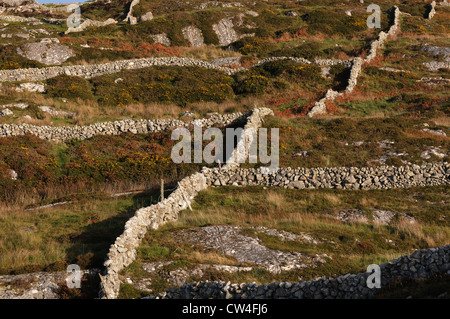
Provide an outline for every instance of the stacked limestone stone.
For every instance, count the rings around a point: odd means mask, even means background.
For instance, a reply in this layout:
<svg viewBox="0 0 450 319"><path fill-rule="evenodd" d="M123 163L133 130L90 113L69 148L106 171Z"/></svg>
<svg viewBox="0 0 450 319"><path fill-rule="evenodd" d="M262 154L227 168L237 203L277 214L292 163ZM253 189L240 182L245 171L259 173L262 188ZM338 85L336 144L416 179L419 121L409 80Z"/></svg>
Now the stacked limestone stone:
<svg viewBox="0 0 450 319"><path fill-rule="evenodd" d="M16 69L8 70L0 70L0 82L31 81L41 81L62 75L79 76L87 79L98 76L120 72L124 70L133 70L156 66L202 67L201 68L216 70L232 75L249 69L243 67L234 69L213 64L202 60L179 57L152 57L137 59L123 60L100 64L63 66L58 66L39 68ZM252 67L254 67L269 62L281 60L289 60L301 63L311 64L311 62L303 58L285 57L272 57L260 61ZM349 61L327 60L320 60L316 63L320 65L333 65L339 63L346 65L350 63Z"/></svg>
<svg viewBox="0 0 450 319"><path fill-rule="evenodd" d="M61 75L68 75L77 76L85 78L90 78L102 75L116 73L125 70L132 70L155 66L177 66L184 67L193 66L222 71L230 75L236 72L236 70L213 65L205 61L194 59L178 57L153 57L149 58L124 60L100 64L65 66L60 66L40 68L17 69L11 70L0 70L0 82L13 81L40 81Z"/></svg>
<svg viewBox="0 0 450 319"><path fill-rule="evenodd" d="M155 229L168 222L177 220L179 212L189 207L191 202L199 192L207 188L210 184L206 175L203 172L197 173L185 178L179 182L177 189L166 199L155 205L143 208L137 211L134 217L127 221L123 234L117 238L115 242L111 247L104 264L105 268L103 276L100 276L101 280L100 294L100 298L116 299L119 293L120 285L119 272L133 262L136 257L136 250L146 233L148 228ZM270 113L269 109L261 109L255 108L247 117L247 123L244 129L249 129L261 125L262 121L262 117ZM243 142L238 141L238 144Z"/></svg>
<svg viewBox="0 0 450 319"><path fill-rule="evenodd" d="M300 282L294 283L284 282L259 285L255 283L245 284L232 284L228 282L202 282L186 284L172 289L155 296L148 298L152 299L258 299L365 299L372 298L377 293L377 288L368 288L367 280L371 273L364 272L356 274L348 274L335 278L321 279L309 282ZM381 288L398 280L409 279L429 278L442 274L450 274L450 244L443 247L419 250L410 255L403 256L395 260L380 265L381 275Z"/></svg>
<svg viewBox="0 0 450 319"><path fill-rule="evenodd" d="M215 186L274 186L287 188L306 189L326 188L345 189L378 189L405 188L421 186L427 186L446 185L450 184L450 164L446 162L442 163L430 163L420 166L416 165L399 167L387 166L360 168L349 168L345 167L331 168L280 168L278 171L267 174L259 168L257 169L247 169L231 166L227 169L214 168L210 169L205 168L204 173L208 178L208 182Z"/></svg>
<svg viewBox="0 0 450 319"><path fill-rule="evenodd" d="M257 129L262 126L264 117L270 115L274 115L273 111L268 108L255 108L252 113L247 119L247 123L245 125L243 129L244 134L237 144L229 158L226 161L225 171L233 167L246 160L246 149L253 141L257 136Z"/></svg>
<svg viewBox="0 0 450 319"><path fill-rule="evenodd" d="M430 5L430 11L428 12L427 19L432 19L436 13L436 1L432 1Z"/></svg>
<svg viewBox="0 0 450 319"><path fill-rule="evenodd" d="M398 30L400 26L399 22L400 11L397 6L394 6L392 10L393 14L393 18L390 26L388 32L381 31L377 39L371 43L371 47L368 55L363 61L361 57L351 60L351 65L350 74L347 86L345 90L345 93L352 93L357 83L357 80L362 69L363 62L367 63L373 60L376 56L379 49L384 43L388 36L393 36ZM334 101L337 97L342 96L344 92L339 92L329 89L326 93L324 97L315 103L313 107L308 114L309 118L318 115L325 114L327 105L325 104L328 102Z"/></svg>
<svg viewBox="0 0 450 319"><path fill-rule="evenodd" d="M386 39L390 36L392 36L396 34L400 27L400 19L399 21L400 14L400 10L395 5L392 12L393 16L392 21L393 21L388 31L388 32L381 31L377 39L371 43L371 47L369 53L363 62L367 63L371 61L376 57L377 53L378 50L383 46Z"/></svg>
<svg viewBox="0 0 450 319"><path fill-rule="evenodd" d="M140 134L161 132L176 127L187 127L194 124L204 127L211 127L215 125L228 125L244 117L242 113L238 112L236 113L226 114L222 115L218 114L213 114L207 118L194 120L187 122L175 119L145 120L146 119L136 120L127 119L118 121L97 123L85 126L61 126L57 127L49 126L42 126L27 124L4 124L0 125L0 137L17 136L28 134L34 135L40 138L58 143L74 139L84 140L97 135L119 135L125 133Z"/></svg>
<svg viewBox="0 0 450 319"><path fill-rule="evenodd" d="M133 262L136 257L136 250L149 228L153 229L157 229L162 225L168 222L177 220L179 211L187 209L198 192L207 188L206 177L201 173L197 173L185 178L179 182L179 187L166 199L155 205L143 208L137 211L134 217L127 221L123 234L116 239L115 243L111 246L105 264L104 262L105 269L104 276L101 276L101 298L107 298L112 299L117 298L120 287L119 272Z"/></svg>

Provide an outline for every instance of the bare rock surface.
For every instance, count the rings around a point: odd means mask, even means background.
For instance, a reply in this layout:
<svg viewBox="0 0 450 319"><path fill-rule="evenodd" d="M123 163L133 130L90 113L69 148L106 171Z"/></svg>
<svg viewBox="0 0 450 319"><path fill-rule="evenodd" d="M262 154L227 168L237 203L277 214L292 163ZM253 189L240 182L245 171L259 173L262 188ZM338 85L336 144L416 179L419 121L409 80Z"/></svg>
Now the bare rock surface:
<svg viewBox="0 0 450 319"><path fill-rule="evenodd" d="M220 20L218 24L215 24L212 26L219 39L219 44L222 45L228 45L238 40L239 40L239 36L233 27L234 27L232 20L229 18L225 18L221 20Z"/></svg>
<svg viewBox="0 0 450 319"><path fill-rule="evenodd" d="M59 65L61 64L71 57L75 55L72 50L68 47L59 44L52 41L48 39L44 39L40 42L32 43L27 43L17 49L17 53L28 59L37 61L43 63L47 65Z"/></svg>
<svg viewBox="0 0 450 319"><path fill-rule="evenodd" d="M200 47L204 46L204 39L202 31L198 28L194 26L189 26L182 29L183 36L188 40L192 47Z"/></svg>
<svg viewBox="0 0 450 319"><path fill-rule="evenodd" d="M170 46L171 44L171 42L169 38L168 38L166 33L163 33L159 34L151 35L151 37L155 43L158 43L166 46Z"/></svg>
<svg viewBox="0 0 450 319"><path fill-rule="evenodd" d="M294 269L312 267L318 263L326 262L322 256L310 257L298 252L288 252L270 249L263 245L259 239L242 234L243 227L238 226L208 226L206 227L184 230L177 234L179 240L186 241L203 246L206 249L216 249L223 253L235 257L239 263L250 263L260 267L266 268L270 272L277 273ZM296 235L263 228L254 228L255 230L265 232L278 237L286 238L304 241L304 238Z"/></svg>

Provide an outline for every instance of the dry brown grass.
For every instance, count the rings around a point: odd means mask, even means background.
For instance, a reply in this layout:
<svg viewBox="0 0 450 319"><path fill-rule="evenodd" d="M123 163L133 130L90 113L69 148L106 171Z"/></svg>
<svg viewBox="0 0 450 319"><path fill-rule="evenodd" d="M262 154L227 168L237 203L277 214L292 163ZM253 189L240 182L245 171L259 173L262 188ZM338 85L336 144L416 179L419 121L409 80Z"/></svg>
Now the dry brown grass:
<svg viewBox="0 0 450 319"><path fill-rule="evenodd" d="M431 119L431 123L432 122L436 125L441 126L450 127L450 117L446 116L441 116L443 117L435 118Z"/></svg>
<svg viewBox="0 0 450 319"><path fill-rule="evenodd" d="M223 255L213 252L205 251L207 252L201 251L203 252L197 251L193 251L193 252L189 254L188 259L194 262L202 264L213 264L232 265L236 265L237 263L236 259L230 256L227 256Z"/></svg>
<svg viewBox="0 0 450 319"><path fill-rule="evenodd" d="M436 242L435 238L431 237L425 233L422 225L416 222L412 222L404 218L401 217L397 220L393 220L390 225L395 228L396 234L401 234L405 235L410 238L415 238L420 239L426 242L430 247L436 247Z"/></svg>
<svg viewBox="0 0 450 319"><path fill-rule="evenodd" d="M180 54L184 57L204 60L209 61L213 59L228 57L237 57L242 55L236 51L228 50L223 50L213 45L207 45L202 47L184 47L180 48L182 53Z"/></svg>

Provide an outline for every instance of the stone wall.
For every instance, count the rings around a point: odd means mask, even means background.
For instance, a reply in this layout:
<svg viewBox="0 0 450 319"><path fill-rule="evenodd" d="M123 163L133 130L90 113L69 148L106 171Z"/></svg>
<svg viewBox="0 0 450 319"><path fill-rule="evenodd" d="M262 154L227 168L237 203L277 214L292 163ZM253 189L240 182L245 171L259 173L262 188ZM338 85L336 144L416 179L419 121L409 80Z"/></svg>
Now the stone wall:
<svg viewBox="0 0 450 319"><path fill-rule="evenodd" d="M176 220L180 211L187 208L198 193L210 186L239 185L254 185L277 186L289 188L318 188L367 189L382 189L387 188L450 184L450 167L449 163L429 164L421 166L362 168L300 168L296 169L284 168L270 174L262 174L260 169L241 169L237 163L228 163L222 168L205 168L200 172L185 178L180 182L177 189L166 199L155 205L140 209L125 225L124 233L119 236L111 247L104 264L105 270L101 276L100 298L117 298L120 287L119 273L136 259L136 251L148 228L156 229L165 223ZM245 135L238 141L233 154L248 143L247 136L262 124L264 116L271 114L271 110L264 108L256 109L246 117L247 122L244 128ZM170 293L161 297L180 297L180 291L188 291L191 297L190 287L196 292L198 284L175 289ZM216 296L213 288L217 287L219 295L225 289L223 285L206 283L207 298ZM238 289L228 291L227 297L242 297L240 285ZM346 277L346 281L358 283L360 279L355 275ZM259 289L259 294L263 288L266 295L269 288L277 284L272 284ZM242 287L250 287L256 295L255 285L245 285ZM276 286L283 289L293 287L289 286ZM350 291L354 290L354 286L349 286ZM227 284L226 289L231 287Z"/></svg>
<svg viewBox="0 0 450 319"><path fill-rule="evenodd" d="M282 282L259 285L255 283L247 284L232 284L228 282L204 282L192 283L171 289L156 296L148 297L148 299L272 299L369 299L376 295L378 289L374 288L370 289L367 285L367 280L371 273L366 272L355 274L348 274L335 278L325 278L307 282L298 282L294 283ZM450 274L450 245L441 247L421 250L380 265L381 275L381 288L398 280L407 279L416 280L420 278L429 278L441 274Z"/></svg>
<svg viewBox="0 0 450 319"><path fill-rule="evenodd" d="M133 16L133 7L141 2L139 1L141 0L132 0L129 6L129 9L124 20L122 21L125 21L129 23L130 24L136 24L137 22L137 18Z"/></svg>
<svg viewBox="0 0 450 319"><path fill-rule="evenodd" d="M369 53L365 59L359 58L359 57L351 60L351 68L347 86L344 92L338 92L331 89L328 90L323 98L316 102L307 115L310 117L327 113L327 107L326 103L334 101L339 96L341 96L345 93L352 93L357 83L357 80L362 69L363 64L371 61L377 56L377 51L381 48L388 36L393 36L398 30L400 26L399 15L400 17L400 11L396 5L391 9L392 19L388 32L381 31L377 39L371 43L371 47Z"/></svg>
<svg viewBox="0 0 450 319"><path fill-rule="evenodd" d="M191 202L199 192L207 188L209 183L207 178L203 171L185 178L179 182L175 191L166 199L154 205L139 209L131 219L125 224L124 231L111 246L104 265L105 269L101 277L100 298L109 299L115 299L119 295L120 283L119 275L120 271L129 265L135 260L138 246L149 228L153 229L157 229L162 225L168 222L177 220L179 212L189 207ZM247 122L244 129L254 128L262 123L262 117L270 113L269 109L261 109L255 108L247 117ZM242 138L238 143L242 143Z"/></svg>
<svg viewBox="0 0 450 319"><path fill-rule="evenodd" d="M239 163L244 162L248 155L246 150L253 140L257 135L257 129L262 126L264 117L270 115L274 115L273 111L268 108L255 108L251 114L247 119L247 123L245 125L243 129L244 135L239 140L232 153L226 161L226 165L224 167L225 171L227 171L233 167L239 166L238 162Z"/></svg>
<svg viewBox="0 0 450 319"><path fill-rule="evenodd" d="M157 229L162 225L168 222L176 220L180 211L189 207L191 202L198 192L207 188L206 177L201 173L197 173L181 180L177 189L166 199L155 205L143 208L137 211L134 217L127 221L122 235L118 237L113 245L111 245L107 258L104 264L105 268L104 275L100 276L101 282L100 298L116 299L118 295L120 286L119 272L132 263L135 259L137 254L136 250L148 229Z"/></svg>
<svg viewBox="0 0 450 319"><path fill-rule="evenodd" d="M179 66L183 67L194 66L209 69L213 69L221 71L231 75L239 71L233 69L217 66L202 60L176 57L160 57L158 58L148 58L124 60L100 64L64 66L59 66L40 68L17 69L9 70L0 70L0 82L29 81L41 81L64 74L73 76L77 76L85 78L90 78L102 75L116 73L125 70L132 70L155 66Z"/></svg>
<svg viewBox="0 0 450 319"><path fill-rule="evenodd" d="M436 1L432 1L430 5L430 11L428 12L427 19L432 19L436 13Z"/></svg>
<svg viewBox="0 0 450 319"><path fill-rule="evenodd" d="M79 76L88 79L97 76L116 73L125 70L132 70L155 66L174 66L187 67L192 66L221 71L229 75L248 70L249 69L243 67L234 69L221 66L201 60L188 58L176 57L154 57L147 58L124 60L100 64L64 66L58 66L39 68L0 70L0 82L31 81L41 81L61 75ZM300 63L311 64L312 62L302 58L288 57L271 57L259 61L252 67L255 67L269 62L283 60L288 60ZM346 65L355 64L350 60L343 61L335 60L319 60L315 62L319 65L332 65L340 63Z"/></svg>
<svg viewBox="0 0 450 319"><path fill-rule="evenodd" d="M28 134L34 135L42 139L58 143L67 141L75 138L81 140L87 139L97 135L119 135L125 133L139 134L160 132L177 127L187 127L194 124L204 127L211 127L214 125L228 125L237 120L244 117L244 114L238 112L236 113L226 114L222 115L215 113L207 118L199 119L186 122L177 119L137 120L128 119L117 121L97 123L84 126L42 126L27 124L0 124L0 137L17 136Z"/></svg>
<svg viewBox="0 0 450 319"><path fill-rule="evenodd" d="M192 66L221 71L229 75L248 70L248 68L229 68L197 59L177 57L153 57L137 59L123 60L100 64L64 66L56 66L40 68L17 69L7 70L0 70L0 82L31 81L41 81L61 75L79 76L88 79L97 76L116 73L125 70L132 70L155 66L174 66L187 67ZM338 64L343 64L349 67L355 64L353 60L331 60L318 59L312 62L302 58L288 57L274 57L263 59L257 62L252 68L259 66L265 63L282 60L286 60L308 64L314 63L323 66L328 66ZM197 40L193 37L188 39L193 47L198 45Z"/></svg>
<svg viewBox="0 0 450 319"><path fill-rule="evenodd" d="M423 186L450 185L450 164L446 162L441 163L428 163L421 166L416 165L395 167L393 166L385 166L358 168L354 167L350 168L345 167L329 168L279 168L277 172L273 172L269 174L263 174L260 169L247 169L235 167L225 170L217 168L205 169L204 173L208 178L208 182L215 186L254 186L258 185L263 186L275 186L287 188L306 189L326 188L345 189L376 189L405 188Z"/></svg>

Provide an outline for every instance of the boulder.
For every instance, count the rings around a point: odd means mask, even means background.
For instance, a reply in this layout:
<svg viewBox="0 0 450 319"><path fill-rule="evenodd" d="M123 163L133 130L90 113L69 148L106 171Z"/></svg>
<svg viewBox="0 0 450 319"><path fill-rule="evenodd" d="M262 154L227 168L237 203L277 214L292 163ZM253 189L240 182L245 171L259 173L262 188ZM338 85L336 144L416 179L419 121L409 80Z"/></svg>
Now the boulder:
<svg viewBox="0 0 450 319"><path fill-rule="evenodd" d="M70 48L53 42L48 39L44 39L40 42L32 43L27 43L18 48L17 49L17 53L24 57L28 59L37 61L47 65L59 65L61 64L71 57L75 55Z"/></svg>

